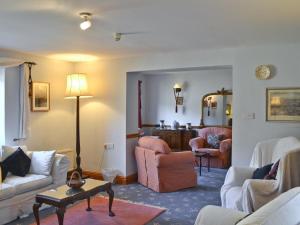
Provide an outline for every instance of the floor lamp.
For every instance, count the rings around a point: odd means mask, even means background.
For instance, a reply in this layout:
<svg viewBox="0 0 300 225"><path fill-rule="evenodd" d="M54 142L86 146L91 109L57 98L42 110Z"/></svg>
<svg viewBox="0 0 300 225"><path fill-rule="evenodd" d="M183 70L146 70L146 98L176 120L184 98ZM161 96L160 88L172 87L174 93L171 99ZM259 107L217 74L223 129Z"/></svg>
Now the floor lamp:
<svg viewBox="0 0 300 225"><path fill-rule="evenodd" d="M80 112L79 108L80 104L80 98L87 98L92 97L89 93L87 81L86 76L85 74L72 74L67 76L67 84L65 96L66 99L76 99L76 169L74 170L78 171L81 176L82 176L82 170L80 166L81 162L80 153Z"/></svg>

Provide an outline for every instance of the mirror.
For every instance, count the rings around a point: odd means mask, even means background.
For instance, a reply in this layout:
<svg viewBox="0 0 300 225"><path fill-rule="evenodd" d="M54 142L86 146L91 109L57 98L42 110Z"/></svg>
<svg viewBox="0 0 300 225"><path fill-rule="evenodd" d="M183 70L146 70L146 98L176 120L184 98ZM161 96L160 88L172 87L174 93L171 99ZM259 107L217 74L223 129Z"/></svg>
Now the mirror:
<svg viewBox="0 0 300 225"><path fill-rule="evenodd" d="M200 125L203 126L232 126L232 92L223 88L223 89L214 93L209 93L203 96L202 101L202 108L201 121Z"/></svg>

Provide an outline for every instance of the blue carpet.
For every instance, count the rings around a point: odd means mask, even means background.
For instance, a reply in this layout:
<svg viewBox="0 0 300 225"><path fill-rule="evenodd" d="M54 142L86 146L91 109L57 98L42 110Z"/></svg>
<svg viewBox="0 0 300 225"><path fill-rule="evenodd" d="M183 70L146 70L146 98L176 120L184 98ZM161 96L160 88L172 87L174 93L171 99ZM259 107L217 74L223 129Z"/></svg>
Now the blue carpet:
<svg viewBox="0 0 300 225"><path fill-rule="evenodd" d="M211 169L210 172L206 172L206 168L203 168L201 177L198 176L198 187L186 189L177 192L167 193L157 193L139 184L134 184L123 186L115 186L114 188L116 197L127 200L163 207L168 210L147 225L193 225L200 209L207 205L220 205L220 189L224 181L227 170L217 169Z"/></svg>
<svg viewBox="0 0 300 225"><path fill-rule="evenodd" d="M227 171L220 169L213 169L209 172L207 172L206 168L203 168L201 177L198 176L198 187L186 189L177 192L167 193L157 193L139 184L121 185L114 185L113 188L115 192L115 197L126 200L163 207L168 210L146 225L193 225L200 209L206 205L220 205L220 189L223 183ZM29 217L24 219L16 220L8 225L27 225L35 221L32 215ZM50 214L54 213L54 209L50 208L40 212L40 217L42 218Z"/></svg>

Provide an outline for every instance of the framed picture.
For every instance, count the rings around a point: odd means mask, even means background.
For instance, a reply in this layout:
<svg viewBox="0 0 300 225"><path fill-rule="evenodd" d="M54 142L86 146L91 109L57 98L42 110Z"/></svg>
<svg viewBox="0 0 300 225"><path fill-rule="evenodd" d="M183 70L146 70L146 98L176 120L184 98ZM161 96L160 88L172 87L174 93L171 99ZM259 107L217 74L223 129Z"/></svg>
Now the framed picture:
<svg viewBox="0 0 300 225"><path fill-rule="evenodd" d="M267 105L266 114L266 120L269 121L296 121L300 122L300 88L267 88L266 91L266 107Z"/></svg>
<svg viewBox="0 0 300 225"><path fill-rule="evenodd" d="M42 112L49 111L50 109L50 85L49 83L41 82L33 82L32 85L32 91L31 106L31 110L34 112Z"/></svg>
<svg viewBox="0 0 300 225"><path fill-rule="evenodd" d="M183 105L183 97L177 97L176 99L177 105Z"/></svg>

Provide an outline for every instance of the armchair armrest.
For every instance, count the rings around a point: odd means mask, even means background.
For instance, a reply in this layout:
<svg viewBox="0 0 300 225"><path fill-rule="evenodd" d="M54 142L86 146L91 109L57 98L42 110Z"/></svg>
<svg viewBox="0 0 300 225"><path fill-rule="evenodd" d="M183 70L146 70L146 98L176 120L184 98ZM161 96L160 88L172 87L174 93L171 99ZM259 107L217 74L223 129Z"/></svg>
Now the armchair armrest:
<svg viewBox="0 0 300 225"><path fill-rule="evenodd" d="M51 174L53 179L53 183L57 185L60 185L65 184L70 163L69 158L68 160L67 156L60 154L56 154L55 157L53 165Z"/></svg>
<svg viewBox="0 0 300 225"><path fill-rule="evenodd" d="M240 219L244 218L244 217L248 214L243 212L231 209L223 208L216 206L208 205L201 209L199 213L195 222L195 225L232 225L237 223Z"/></svg>
<svg viewBox="0 0 300 225"><path fill-rule="evenodd" d="M195 159L193 153L190 151L184 151L182 152L172 152L168 154L157 154L156 157L156 166L159 167L169 167L176 166L184 164L190 164L192 167Z"/></svg>
<svg viewBox="0 0 300 225"><path fill-rule="evenodd" d="M220 152L222 153L226 153L230 151L231 149L232 143L232 139L224 139L226 140L222 140L220 143Z"/></svg>
<svg viewBox="0 0 300 225"><path fill-rule="evenodd" d="M247 179L244 183L242 187L242 194L238 200L237 204L241 206L243 211L246 212L251 213L255 211L259 208L267 203L272 200L280 194L278 191L278 180L273 180L253 179Z"/></svg>
<svg viewBox="0 0 300 225"><path fill-rule="evenodd" d="M201 137L197 137L192 139L189 141L189 144L193 150L201 148L203 148L205 143L205 139Z"/></svg>
<svg viewBox="0 0 300 225"><path fill-rule="evenodd" d="M230 167L227 173L225 178L224 185L238 186L242 186L245 181L245 180L253 178L252 177L253 173L256 168L248 167L237 167L233 166L231 167Z"/></svg>

